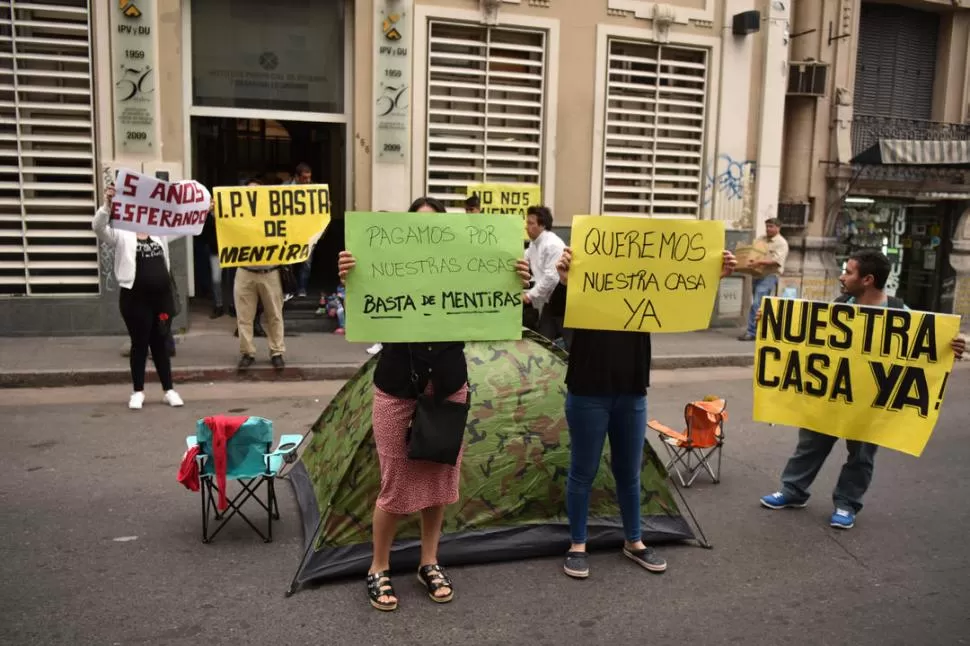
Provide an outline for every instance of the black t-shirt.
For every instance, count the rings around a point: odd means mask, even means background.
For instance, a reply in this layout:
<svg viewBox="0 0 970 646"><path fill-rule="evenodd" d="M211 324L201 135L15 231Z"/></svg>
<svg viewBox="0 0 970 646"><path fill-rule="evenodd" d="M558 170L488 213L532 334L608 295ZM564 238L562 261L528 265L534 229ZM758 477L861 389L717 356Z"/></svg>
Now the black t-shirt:
<svg viewBox="0 0 970 646"><path fill-rule="evenodd" d="M166 292L170 290L170 280L167 266L165 260L163 246L157 241L148 237L148 239L137 239L136 260L136 270L133 291L146 292Z"/></svg>
<svg viewBox="0 0 970 646"><path fill-rule="evenodd" d="M643 395L649 386L649 379L651 356L651 341L649 333L576 329L570 346L566 382L569 392L575 395L588 396Z"/></svg>
<svg viewBox="0 0 970 646"><path fill-rule="evenodd" d="M423 393L430 380L433 386L435 399L440 401L458 391L468 381L467 366L464 353L464 344L460 342L440 342L436 343L384 343L375 371L374 380L375 386L389 395L406 399L415 399L418 393Z"/></svg>

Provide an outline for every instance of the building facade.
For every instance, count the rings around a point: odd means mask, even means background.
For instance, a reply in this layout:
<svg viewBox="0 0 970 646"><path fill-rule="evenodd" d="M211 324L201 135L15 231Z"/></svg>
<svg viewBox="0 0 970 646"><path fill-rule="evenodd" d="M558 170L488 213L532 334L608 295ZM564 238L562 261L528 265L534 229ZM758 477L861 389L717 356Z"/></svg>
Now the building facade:
<svg viewBox="0 0 970 646"><path fill-rule="evenodd" d="M791 69L785 107L785 149L779 211L791 243L791 271L782 285L807 298L830 299L838 290L837 278L848 253L861 248L881 248L894 262L888 288L915 309L970 315L970 55L970 2L944 0L898 1L840 0L828 3L794 0L791 17Z"/></svg>
<svg viewBox="0 0 970 646"><path fill-rule="evenodd" d="M748 237L778 211L784 176L783 160L790 40L791 0L430 0L74 0L29 2L0 2L0 109L4 160L0 161L0 330L5 334L97 334L122 332L109 249L100 248L89 227L105 181L122 166L171 179L194 178L210 186L237 185L254 176L268 182L287 181L299 161L311 165L315 181L330 184L334 218L315 254L313 280L322 287L333 286L345 211L402 210L418 195L433 195L458 209L470 183L538 183L563 235L578 214L627 214L671 218L712 218L726 221L729 244ZM196 239L173 245L175 273L183 299L207 289L208 257ZM720 289L718 321L740 321L744 298L743 280L730 278ZM832 179L823 171L820 196Z"/></svg>

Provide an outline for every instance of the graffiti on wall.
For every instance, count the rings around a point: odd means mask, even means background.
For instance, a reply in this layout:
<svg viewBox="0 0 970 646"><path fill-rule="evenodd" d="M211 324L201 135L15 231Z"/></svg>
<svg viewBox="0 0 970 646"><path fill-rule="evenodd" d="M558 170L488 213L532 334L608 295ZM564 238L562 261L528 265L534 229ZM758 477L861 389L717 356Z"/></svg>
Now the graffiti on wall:
<svg viewBox="0 0 970 646"><path fill-rule="evenodd" d="M751 160L737 160L726 154L721 154L716 158L709 161L705 179L704 202L705 207L711 203L714 193L718 193L728 201L742 201L755 171L755 162Z"/></svg>

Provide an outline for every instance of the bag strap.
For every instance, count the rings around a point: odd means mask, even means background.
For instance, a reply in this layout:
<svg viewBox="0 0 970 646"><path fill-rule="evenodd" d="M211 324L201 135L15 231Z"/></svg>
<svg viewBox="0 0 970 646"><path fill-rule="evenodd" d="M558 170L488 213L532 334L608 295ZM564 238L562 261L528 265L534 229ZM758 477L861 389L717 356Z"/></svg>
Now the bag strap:
<svg viewBox="0 0 970 646"><path fill-rule="evenodd" d="M419 378L414 365L414 361L411 344L407 343L407 348L409 360L409 368L410 372L409 377L410 384L416 398L420 398L421 394L417 386Z"/></svg>

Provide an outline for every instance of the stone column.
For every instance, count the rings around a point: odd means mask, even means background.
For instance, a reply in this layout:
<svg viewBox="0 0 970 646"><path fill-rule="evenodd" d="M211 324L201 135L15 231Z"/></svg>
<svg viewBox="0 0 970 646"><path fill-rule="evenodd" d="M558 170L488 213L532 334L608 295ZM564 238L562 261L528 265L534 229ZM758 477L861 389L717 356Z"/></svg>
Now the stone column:
<svg viewBox="0 0 970 646"><path fill-rule="evenodd" d="M956 272L956 281L953 305L953 313L962 316L961 329L966 333L970 328L970 207L967 207L961 216L955 231L952 250L950 256L950 265Z"/></svg>
<svg viewBox="0 0 970 646"><path fill-rule="evenodd" d="M783 295L786 288L795 288L797 297L811 300L830 301L839 294L838 278L841 273L836 261L837 239L832 237L810 236L788 236L789 254L784 273L779 283L779 295Z"/></svg>

